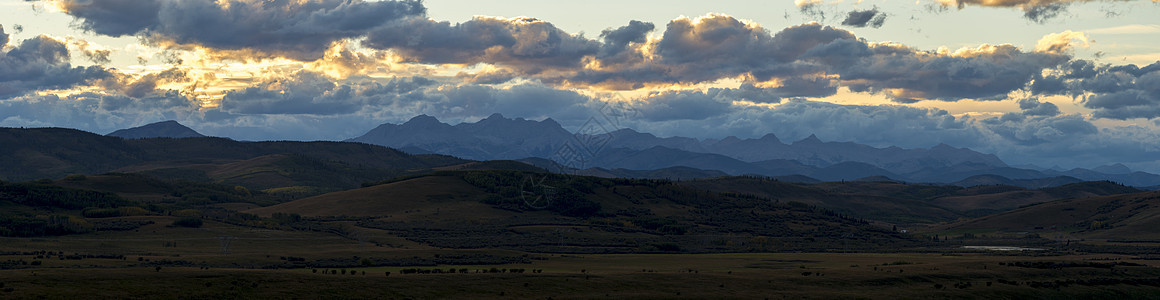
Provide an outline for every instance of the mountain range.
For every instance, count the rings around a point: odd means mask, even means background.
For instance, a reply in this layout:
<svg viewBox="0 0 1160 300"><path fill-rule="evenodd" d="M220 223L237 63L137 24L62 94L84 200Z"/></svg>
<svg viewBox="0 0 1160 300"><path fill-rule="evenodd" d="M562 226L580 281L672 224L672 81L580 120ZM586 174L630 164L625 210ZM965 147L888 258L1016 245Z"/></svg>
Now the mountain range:
<svg viewBox="0 0 1160 300"><path fill-rule="evenodd" d="M607 177L691 179L718 177L724 175L756 175L786 179L794 182L847 181L865 179L948 184L967 186L999 184L1033 188L1041 188L1085 181L1111 181L1146 189L1160 188L1160 175L1132 170L1120 163L1089 169L1043 169L1030 166L1011 166L994 155L942 144L928 148L906 149L895 147L879 148L851 142L825 142L813 135L787 144L772 134L753 139L744 139L731 136L720 139L699 139L684 137L661 137L629 129L572 134L551 118L537 121L520 118L509 119L497 113L477 122L451 125L427 115L417 116L402 124L384 124L348 141L391 147L410 154L439 154L474 160L516 160L553 171ZM106 135L137 144L158 143L149 141L133 142L137 139L206 137L172 120L115 131ZM59 160L34 155L25 161L37 161L47 166L58 165ZM110 162L128 159L140 162L140 154L135 153L103 160L92 160ZM116 140L93 140L117 148L126 146ZM92 165L93 170L113 170L123 166L106 166ZM68 174L64 171L41 167L49 175ZM573 160L564 159L565 150L574 150ZM223 139L208 139L209 144L222 143ZM12 158L31 154L18 152ZM74 169L68 172L89 171L84 169ZM34 177L8 176L12 179Z"/></svg>
<svg viewBox="0 0 1160 300"><path fill-rule="evenodd" d="M213 137L178 138L166 137L128 139L63 128L0 129L0 179L6 182L35 180L28 184L46 184L56 181L68 184L83 182L91 189L143 188L156 191L158 186L182 186L186 189L226 190L242 196L259 191L264 204L414 179L418 176L458 174L487 192L471 193L475 199L489 193L517 201L526 185L521 181L558 167L559 163L546 158L474 161L436 154L411 155L388 147L352 142L291 142L285 141L245 142ZM630 190L639 184L669 194L662 182L754 200L804 203L836 212L900 224L941 222L1011 210L1026 205L1061 199L1140 192L1133 188L1105 181L1084 182L1076 177L1061 176L1026 179L1012 179L996 175L976 175L948 184L915 184L897 181L898 175L864 162L846 161L820 167L782 158L749 163L721 154L692 152L659 146L640 150L622 147L600 151L593 163L622 166L615 168L594 167L569 171L582 176L551 175L562 184L571 184L568 178L589 182L636 182L624 187ZM478 151L537 152L517 147L503 148L503 139L455 132L457 127L428 123L481 144L458 147ZM522 128L529 124L551 124L550 120L533 121L495 117L490 121L505 127L507 138L519 137L519 131L544 133L552 130ZM193 196L173 191L160 193L195 202L227 201L220 195ZM597 177L668 179L680 180L603 181ZM772 171L795 174L778 176L727 176ZM598 198L621 194L615 189L592 195ZM1030 172L1036 171L1002 166L991 170ZM479 122L479 133L493 133L486 122ZM830 145L862 147L851 143L814 143ZM940 152L972 154L967 149ZM853 178L842 183L828 178Z"/></svg>
<svg viewBox="0 0 1160 300"><path fill-rule="evenodd" d="M905 149L897 147L879 148L851 142L825 142L814 135L787 144L771 133L757 139L743 139L731 136L720 139L698 139L686 137L661 137L628 129L573 134L550 118L538 121L520 118L510 119L497 113L474 123L446 124L431 116L421 115L401 124L383 124L361 136L347 140L390 147L417 154L437 153L475 160L520 160L551 169L543 160L528 160L534 158L550 159L574 172L599 175L599 171L579 171L593 168L602 169L653 170L682 167L721 172L732 175L786 176L800 175L823 181L855 180L860 178L879 176L899 181L967 184L1010 184L1033 188L1043 187L1043 182L1052 182L1056 185L1083 181L1106 180L1138 187L1160 186L1160 175L1143 172L1135 172L1120 164L1088 169L1061 170L1025 168L1010 166L995 155L941 144L928 148ZM985 175L986 181L975 177Z"/></svg>

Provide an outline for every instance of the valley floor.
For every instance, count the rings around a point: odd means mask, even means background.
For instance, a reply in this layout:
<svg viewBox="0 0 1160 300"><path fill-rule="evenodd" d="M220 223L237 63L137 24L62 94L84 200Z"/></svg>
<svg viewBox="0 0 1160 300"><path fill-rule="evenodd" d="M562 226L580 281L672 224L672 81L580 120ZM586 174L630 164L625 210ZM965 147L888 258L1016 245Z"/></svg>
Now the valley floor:
<svg viewBox="0 0 1160 300"><path fill-rule="evenodd" d="M1073 255L1051 256L992 252L955 254L800 253L580 255L545 254L529 263L490 265L447 265L416 267L311 268L271 269L180 267L150 267L136 264L137 255L120 259L40 259L42 265L0 271L0 297L8 299L41 298L59 299L114 298L159 299L166 298L222 299L235 298L369 298L394 299L479 298L542 299L704 298L773 299L831 298L870 299L985 298L989 299L1026 298L1151 298L1160 295L1160 270L1156 261L1120 255ZM0 256L0 260L38 261L34 255L11 254ZM227 259L232 255L220 255L219 259ZM154 261L165 258L148 257Z"/></svg>

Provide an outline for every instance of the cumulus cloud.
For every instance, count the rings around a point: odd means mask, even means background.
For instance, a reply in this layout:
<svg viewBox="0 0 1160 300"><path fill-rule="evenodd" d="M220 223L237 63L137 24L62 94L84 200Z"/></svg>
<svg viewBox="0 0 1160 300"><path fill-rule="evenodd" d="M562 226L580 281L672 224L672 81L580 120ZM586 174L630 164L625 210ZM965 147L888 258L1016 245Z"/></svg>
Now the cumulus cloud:
<svg viewBox="0 0 1160 300"><path fill-rule="evenodd" d="M717 98L715 90L708 93L700 91L665 91L649 95L644 105L639 109L643 118L652 121L693 120L703 120L707 118L720 115L730 110L732 105L723 99Z"/></svg>
<svg viewBox="0 0 1160 300"><path fill-rule="evenodd" d="M1098 134L1098 128L1079 115L1067 115L1044 117L1029 117L1016 114L1009 114L1002 117L983 119L981 124L992 132L1002 137L1007 141L1020 145L1035 145L1048 144L1057 145L1064 140L1083 140L1088 136Z"/></svg>
<svg viewBox="0 0 1160 300"><path fill-rule="evenodd" d="M776 78L817 74L825 71L823 66L797 58L811 48L840 39L854 39L854 35L846 31L812 23L788 28L773 35L760 26L722 15L712 15L696 19L681 18L671 21L660 39L651 42L650 46L640 48L648 52L638 56L638 60L614 63L600 64L600 68L580 70L561 79L574 83L599 84L618 83L629 88L637 88L639 84L698 83L746 75L759 83Z"/></svg>
<svg viewBox="0 0 1160 300"><path fill-rule="evenodd" d="M843 20L842 25L857 27L865 27L869 26L875 28L879 28L884 25L887 15L885 12L881 12L876 8L868 10L857 10L849 12L845 20Z"/></svg>
<svg viewBox="0 0 1160 300"><path fill-rule="evenodd" d="M1031 98L1018 100L1017 102L1024 115L1033 116L1055 116L1060 114L1060 111L1055 104L1048 102L1041 102L1037 99Z"/></svg>
<svg viewBox="0 0 1160 300"><path fill-rule="evenodd" d="M652 85L695 84L739 77L753 85L777 86L779 97L821 97L833 94L842 85L854 91L884 94L902 103L920 100L1003 99L1007 93L1026 87L1040 72L1070 60L1066 52L1076 40L1087 42L1083 33L1066 32L1044 38L1036 51L1027 52L1010 45L987 45L955 51L924 51L898 44L869 42L848 31L815 23L788 27L774 33L758 25L720 14L693 19L681 18L669 22L660 38L649 40L647 34L656 28L653 24L637 21L602 32L597 40L565 32L548 22L532 18L477 17L464 23L439 22L424 17L422 3L410 1L367 2L330 0L298 2L234 0L213 2L152 0L130 8L121 0L65 1L66 11L80 19L84 28L109 35L138 34L150 40L228 50L252 50L300 59L320 59L327 48L340 40L365 36L362 45L398 54L406 62L429 64L488 65L484 71L458 75L469 82L495 84L526 76L555 86L637 89ZM878 26L886 14L874 9L851 13L847 21L853 26ZM142 25L124 13L163 16ZM360 59L353 64L374 64L377 60ZM802 7L816 5L817 1L798 1Z"/></svg>
<svg viewBox="0 0 1160 300"><path fill-rule="evenodd" d="M949 101L965 99L1002 100L1010 92L1022 89L1044 70L1054 68L1070 60L1066 51L1072 40L1083 35L1066 34L1050 40L1067 39L1065 44L1045 43L1045 51L1024 51L1012 45L984 45L956 50L925 51L894 43L873 43L858 38L849 31L813 23L792 26L772 34L760 26L722 15L713 15L695 19L682 18L670 22L661 38L650 42L650 46L641 48L645 53L634 60L598 64L600 68L591 68L543 79L547 82L585 83L598 86L611 85L615 88L634 89L648 84L697 83L741 77L755 83L778 81L794 83L784 88L789 89L809 83L816 83L826 89L802 89L792 96L819 97L833 94L833 86L845 86L854 91L885 94L900 102L935 99Z"/></svg>
<svg viewBox="0 0 1160 300"><path fill-rule="evenodd" d="M421 77L396 78L384 83L364 82L338 83L321 74L305 71L300 71L288 76L274 78L257 83L253 86L227 92L221 102L220 111L238 115L282 114L287 115L316 115L320 116L348 114L360 111L367 107L388 106L392 103L401 99L427 99L421 93L423 88L435 85L434 81Z"/></svg>
<svg viewBox="0 0 1160 300"><path fill-rule="evenodd" d="M633 20L628 25L613 29L604 30L600 36L604 44L597 57L598 58L613 64L622 62L628 59L639 59L641 58L636 51L628 51L631 45L635 44L639 45L647 42L647 34L655 29L655 25L651 23L638 21ZM637 54L637 56L629 57L622 57L624 53Z"/></svg>
<svg viewBox="0 0 1160 300"><path fill-rule="evenodd" d="M844 85L857 92L869 92L885 94L901 102L909 102L919 99L953 101L962 99L1001 100L1010 92L1022 89L1044 69L1052 68L1069 60L1066 55L1040 52L1025 52L1012 45L983 45L976 48L966 48L953 51L928 52L896 44L868 44L864 42L845 41L816 49L812 55L824 60L829 59L837 61L846 60L849 62L831 65L831 71L840 75Z"/></svg>
<svg viewBox="0 0 1160 300"><path fill-rule="evenodd" d="M1058 53L1067 53L1075 43L1082 47L1087 48L1090 44L1092 42L1085 33L1066 30L1066 31L1046 35L1037 42L1035 51L1039 52Z"/></svg>
<svg viewBox="0 0 1160 300"><path fill-rule="evenodd" d="M302 60L318 59L333 42L361 36L371 29L402 17L425 15L425 9L419 1L394 1L368 2L356 0L276 1L244 0L203 1L160 0L63 0L59 3L67 13L77 18L81 28L100 34L112 36L138 35L155 44L192 45L224 50L250 50Z"/></svg>
<svg viewBox="0 0 1160 300"><path fill-rule="evenodd" d="M448 22L439 22L419 16L398 21L370 32L363 45L378 49L392 49L411 61L422 63L470 65L480 63L501 64L515 67L523 74L535 75L551 68L580 68L583 58L597 54L601 45L599 42L565 32L548 22L532 18L521 18L509 19L493 17L477 17L467 22L453 25Z"/></svg>
<svg viewBox="0 0 1160 300"><path fill-rule="evenodd" d="M112 76L110 72L98 66L82 67L74 67L69 63L70 55L68 48L63 42L47 36L38 36L24 41L6 52L0 52L0 71L0 99L8 98L22 95L29 92L45 89L65 89L97 79L106 78Z"/></svg>
<svg viewBox="0 0 1160 300"><path fill-rule="evenodd" d="M1160 61L1144 67L1133 65L1101 65L1085 60L1075 60L1059 68L1057 73L1037 79L1031 86L1031 91L1048 95L1069 95L1075 97L1082 97L1082 102L1085 107L1096 110L1092 115L1099 118L1120 119L1144 118L1151 119L1160 117Z"/></svg>

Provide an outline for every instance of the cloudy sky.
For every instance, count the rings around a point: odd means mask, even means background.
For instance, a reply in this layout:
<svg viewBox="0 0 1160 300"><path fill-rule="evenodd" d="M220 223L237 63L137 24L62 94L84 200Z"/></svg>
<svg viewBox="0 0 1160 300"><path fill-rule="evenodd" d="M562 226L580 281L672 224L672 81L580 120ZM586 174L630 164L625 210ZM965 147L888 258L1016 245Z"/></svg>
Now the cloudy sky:
<svg viewBox="0 0 1160 300"><path fill-rule="evenodd" d="M622 124L661 136L756 138L771 132L787 143L815 134L824 141L852 141L876 146L929 147L942 143L996 154L1010 163L1070 168L1122 163L1138 170L1160 172L1160 11L1160 0L916 0L804 0L628 1L434 0L422 1L297 0L0 0L0 127L69 127L99 133L173 119L206 134L245 140L341 140L357 136L382 123L400 123L424 113L449 123L472 122L494 113L537 120L550 117L573 130L611 101L639 111Z"/></svg>

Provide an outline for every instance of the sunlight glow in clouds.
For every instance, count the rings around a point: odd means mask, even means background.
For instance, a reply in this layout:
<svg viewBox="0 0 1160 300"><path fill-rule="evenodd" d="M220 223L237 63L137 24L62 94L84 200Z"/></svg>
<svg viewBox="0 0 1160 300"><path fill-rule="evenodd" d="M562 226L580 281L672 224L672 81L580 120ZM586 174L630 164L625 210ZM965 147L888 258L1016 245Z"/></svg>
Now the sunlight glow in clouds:
<svg viewBox="0 0 1160 300"><path fill-rule="evenodd" d="M1058 27L1052 20L1079 17L1063 14L1090 9L1092 1L1003 1L947 0L920 1L907 11L888 1L871 8L861 1L799 0L781 5L784 19L748 20L725 13L699 12L700 17L671 16L664 21L608 20L603 29L577 33L535 16L481 16L457 20L434 19L426 3L414 1L299 0L293 1L62 0L25 2L22 15L70 16L73 33L41 35L33 17L6 18L1 28L0 126L72 126L101 133L173 118L205 133L244 139L346 139L384 122L400 122L422 113L448 121L473 121L497 112L510 117L552 118L566 125L583 121L604 101L628 101L646 114L628 123L636 129L666 135L720 138L729 135L756 137L772 132L788 142L815 133L824 140L853 141L880 146L927 147L940 143L990 152L1017 163L1081 166L1115 161L1139 167L1159 168L1160 124L1160 46L1153 37L1160 28L1131 19L1120 25L1103 18L1081 28L1058 28L1031 39L919 47L907 41L921 35L901 29L929 14L975 14L973 7L992 7L996 17L1021 10L1029 28ZM1155 0L1102 2L1106 6L1144 7L1142 14L1160 12ZM1104 51L1120 51L1116 58L1133 58L1132 63L1099 59ZM1139 44L1129 44L1116 36L1145 36ZM815 21L796 22L790 13ZM939 27L929 27L923 34L938 34ZM896 33L892 38L868 38L885 33ZM729 0L720 5L741 5L745 2ZM1096 53L1092 59L1076 53Z"/></svg>

